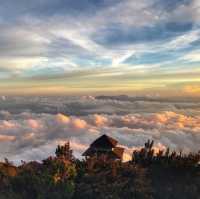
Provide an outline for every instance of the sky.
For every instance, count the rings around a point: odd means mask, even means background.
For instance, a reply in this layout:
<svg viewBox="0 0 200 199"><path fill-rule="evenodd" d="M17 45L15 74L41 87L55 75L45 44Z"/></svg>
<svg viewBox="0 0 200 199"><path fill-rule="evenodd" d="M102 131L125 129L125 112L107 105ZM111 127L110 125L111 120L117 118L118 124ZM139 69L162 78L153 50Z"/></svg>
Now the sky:
<svg viewBox="0 0 200 199"><path fill-rule="evenodd" d="M173 96L200 96L200 0L73 0L5 0L0 0L0 95L74 95L107 93L118 94Z"/></svg>

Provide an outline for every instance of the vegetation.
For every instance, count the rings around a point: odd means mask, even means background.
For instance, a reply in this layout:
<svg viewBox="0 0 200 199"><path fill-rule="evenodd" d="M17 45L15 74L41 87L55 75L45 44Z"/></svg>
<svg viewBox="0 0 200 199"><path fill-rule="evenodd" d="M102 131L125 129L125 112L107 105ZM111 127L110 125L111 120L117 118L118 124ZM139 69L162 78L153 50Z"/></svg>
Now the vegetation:
<svg viewBox="0 0 200 199"><path fill-rule="evenodd" d="M47 158L40 163L36 162L22 162L21 166L16 167L6 159L4 163L0 163L0 198L3 199L95 199L124 199L122 198L132 199L198 199L200 194L200 166L199 168L200 153L185 155L174 151L170 152L170 149L156 153L153 148L153 141L148 141L141 150L133 152L133 161L122 163L118 161L108 162L104 162L93 159L91 168L91 160L79 160L74 158L68 142L63 146L58 146L56 150L56 156Z"/></svg>

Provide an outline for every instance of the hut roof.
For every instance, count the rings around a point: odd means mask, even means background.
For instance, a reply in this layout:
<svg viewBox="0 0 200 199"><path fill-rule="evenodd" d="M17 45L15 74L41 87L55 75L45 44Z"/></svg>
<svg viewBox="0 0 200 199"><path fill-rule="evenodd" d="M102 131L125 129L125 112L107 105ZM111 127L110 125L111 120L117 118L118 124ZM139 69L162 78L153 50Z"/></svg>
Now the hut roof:
<svg viewBox="0 0 200 199"><path fill-rule="evenodd" d="M95 152L90 146L82 155L85 156L92 156Z"/></svg>
<svg viewBox="0 0 200 199"><path fill-rule="evenodd" d="M123 153L125 148L117 147L116 146L118 142L114 139L106 135L102 135L102 136L95 140L90 146L82 155L85 156L91 156L95 154L100 154L105 153L105 152L111 156L115 157L116 158L122 159Z"/></svg>
<svg viewBox="0 0 200 199"><path fill-rule="evenodd" d="M103 148L107 149L114 148L117 144L118 143L117 140L114 139L104 134L105 135L103 135L94 141L90 146L90 147L95 148Z"/></svg>

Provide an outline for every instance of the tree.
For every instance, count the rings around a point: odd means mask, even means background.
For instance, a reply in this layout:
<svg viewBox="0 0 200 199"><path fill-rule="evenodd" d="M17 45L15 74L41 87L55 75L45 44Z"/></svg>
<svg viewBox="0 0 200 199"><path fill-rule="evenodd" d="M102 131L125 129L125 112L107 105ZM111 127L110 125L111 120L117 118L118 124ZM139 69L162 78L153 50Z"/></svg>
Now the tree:
<svg viewBox="0 0 200 199"><path fill-rule="evenodd" d="M68 142L63 145L64 146L59 145L57 146L56 151L55 153L58 158L63 158L70 161L73 160L73 156L72 154L73 152L70 147L70 143L68 140Z"/></svg>

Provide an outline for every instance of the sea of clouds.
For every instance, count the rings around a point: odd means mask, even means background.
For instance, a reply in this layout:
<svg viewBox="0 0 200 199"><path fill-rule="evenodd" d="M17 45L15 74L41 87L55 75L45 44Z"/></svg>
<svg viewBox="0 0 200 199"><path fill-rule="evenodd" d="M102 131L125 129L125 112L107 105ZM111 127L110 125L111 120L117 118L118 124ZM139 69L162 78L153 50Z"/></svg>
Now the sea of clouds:
<svg viewBox="0 0 200 199"><path fill-rule="evenodd" d="M70 140L71 146L76 157L81 158L82 153L94 139L103 134L107 134L118 140L120 145L126 147L126 152L124 156L124 160L130 159L133 150L142 147L149 138L155 140L155 149L166 149L167 146L172 150L188 152L196 152L200 150L200 103L196 100L164 99L144 97L131 97L123 96L107 97L103 96L99 97L86 96L82 97L3 97L0 102L1 107L0 114L0 159L2 160L6 157L10 160L18 164L22 160L28 161L31 160L41 160L49 156L54 154L56 146Z"/></svg>

